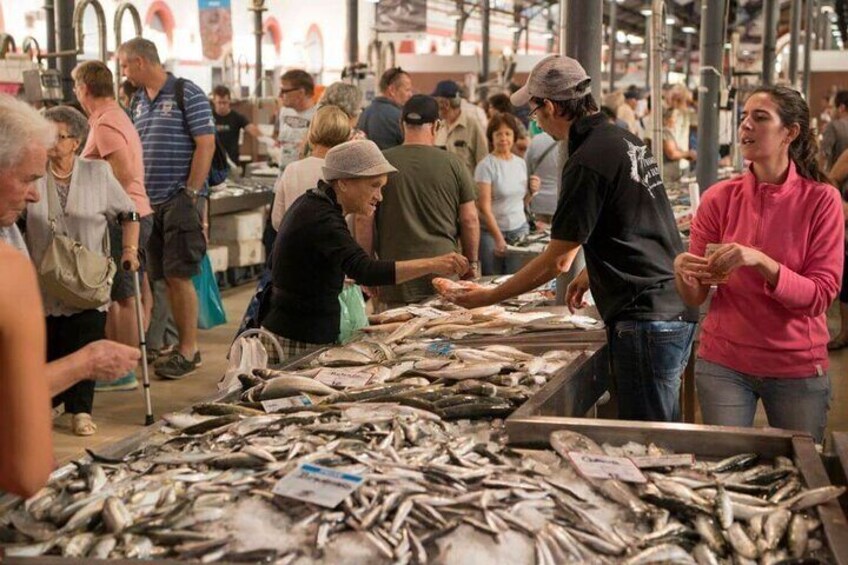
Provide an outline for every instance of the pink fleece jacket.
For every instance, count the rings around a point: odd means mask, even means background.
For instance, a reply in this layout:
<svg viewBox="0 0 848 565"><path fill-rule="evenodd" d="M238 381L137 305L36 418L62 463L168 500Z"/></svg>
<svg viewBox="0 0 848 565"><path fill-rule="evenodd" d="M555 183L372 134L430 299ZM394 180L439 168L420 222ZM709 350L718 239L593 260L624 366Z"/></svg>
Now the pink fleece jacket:
<svg viewBox="0 0 848 565"><path fill-rule="evenodd" d="M749 375L765 377L805 378L826 370L828 365L826 311L839 290L844 256L844 221L840 195L834 187L799 177L791 163L786 181L779 186L759 182L750 170L739 177L716 184L705 192L691 228L690 253L703 256L708 243L736 243L758 249L780 264L777 284L773 289L754 268L744 267L736 269L726 284L720 285L712 300L702 328L699 357Z"/></svg>

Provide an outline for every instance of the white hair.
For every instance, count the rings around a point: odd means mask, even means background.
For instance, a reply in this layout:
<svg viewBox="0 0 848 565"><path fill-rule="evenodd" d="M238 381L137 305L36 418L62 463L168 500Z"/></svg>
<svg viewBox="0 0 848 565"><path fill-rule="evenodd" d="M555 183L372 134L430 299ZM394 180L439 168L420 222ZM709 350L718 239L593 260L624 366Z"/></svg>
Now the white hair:
<svg viewBox="0 0 848 565"><path fill-rule="evenodd" d="M4 170L17 165L24 151L34 144L49 148L54 145L57 133L56 126L45 118L33 107L6 94L0 94L0 170Z"/></svg>

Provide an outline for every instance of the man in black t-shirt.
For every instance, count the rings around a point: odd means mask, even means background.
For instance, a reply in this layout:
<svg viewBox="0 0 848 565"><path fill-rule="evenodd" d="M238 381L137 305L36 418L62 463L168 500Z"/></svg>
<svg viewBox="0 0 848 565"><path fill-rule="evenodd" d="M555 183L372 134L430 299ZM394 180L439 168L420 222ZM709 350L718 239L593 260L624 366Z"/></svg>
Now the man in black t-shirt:
<svg viewBox="0 0 848 565"><path fill-rule="evenodd" d="M619 418L635 420L676 421L680 419L679 396L681 376L690 354L698 312L685 306L675 290L673 260L683 247L655 159L643 142L632 134L606 122L590 92L590 79L578 61L554 54L540 61L531 71L527 83L510 98L515 106L530 104L530 115L542 129L558 140L569 139L569 158L562 172L562 188L552 223L551 242L546 250L505 283L493 289L471 291L457 296L455 302L468 307L490 304L529 291L569 269L581 245L588 265L567 288L566 299L571 310L582 307L584 294L590 288L608 330L611 362L618 395Z"/></svg>
<svg viewBox="0 0 848 565"><path fill-rule="evenodd" d="M231 109L231 96L229 88L223 85L218 85L213 90L212 96L213 100L213 111L216 127L216 135L226 151L229 158L235 165L239 166L239 145L240 133L242 129L257 138L261 136L259 128L242 115Z"/></svg>

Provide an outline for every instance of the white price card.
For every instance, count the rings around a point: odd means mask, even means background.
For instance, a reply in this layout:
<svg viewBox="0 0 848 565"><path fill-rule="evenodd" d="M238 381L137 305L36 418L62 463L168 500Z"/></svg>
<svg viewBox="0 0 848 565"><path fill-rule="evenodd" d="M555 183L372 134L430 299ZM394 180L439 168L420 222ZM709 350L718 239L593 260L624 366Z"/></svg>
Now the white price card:
<svg viewBox="0 0 848 565"><path fill-rule="evenodd" d="M694 454L668 454L670 455L650 456L634 456L630 458L639 469L645 468L686 467L694 465Z"/></svg>
<svg viewBox="0 0 848 565"><path fill-rule="evenodd" d="M318 381L335 388L361 387L366 385L372 377L371 372L354 372L335 369L322 369L314 379Z"/></svg>
<svg viewBox="0 0 848 565"><path fill-rule="evenodd" d="M599 479L613 479L627 482L644 483L648 481L636 465L627 457L616 457L599 454L593 454L582 452L568 452L569 457L581 475L588 478Z"/></svg>
<svg viewBox="0 0 848 565"><path fill-rule="evenodd" d="M272 413L285 408L310 406L314 403L312 401L305 393L300 395L263 401L262 400L261 404L266 413Z"/></svg>
<svg viewBox="0 0 848 565"><path fill-rule="evenodd" d="M306 463L302 463L293 471L278 481L272 490L276 494L333 509L364 482L363 476L338 471L328 468Z"/></svg>

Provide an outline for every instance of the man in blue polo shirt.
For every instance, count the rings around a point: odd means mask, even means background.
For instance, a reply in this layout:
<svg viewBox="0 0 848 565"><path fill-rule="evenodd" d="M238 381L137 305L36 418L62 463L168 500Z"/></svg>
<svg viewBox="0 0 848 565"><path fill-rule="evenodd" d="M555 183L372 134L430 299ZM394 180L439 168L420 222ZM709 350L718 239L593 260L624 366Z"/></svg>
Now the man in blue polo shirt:
<svg viewBox="0 0 848 565"><path fill-rule="evenodd" d="M191 278L200 272L200 263L206 251L204 216L199 210L198 200L206 194L206 182L215 148L215 125L208 99L199 87L188 81L182 82L183 94L181 104L177 96L178 80L162 67L155 44L143 38L135 38L121 45L117 53L122 73L138 90L131 104L132 117L141 139L144 153L145 184L150 201L154 209L154 224L148 247L148 265L152 280L166 279L168 298L179 335L179 342L172 354L155 365L155 373L163 378L178 379L193 373L201 362L197 342L198 300Z"/></svg>

